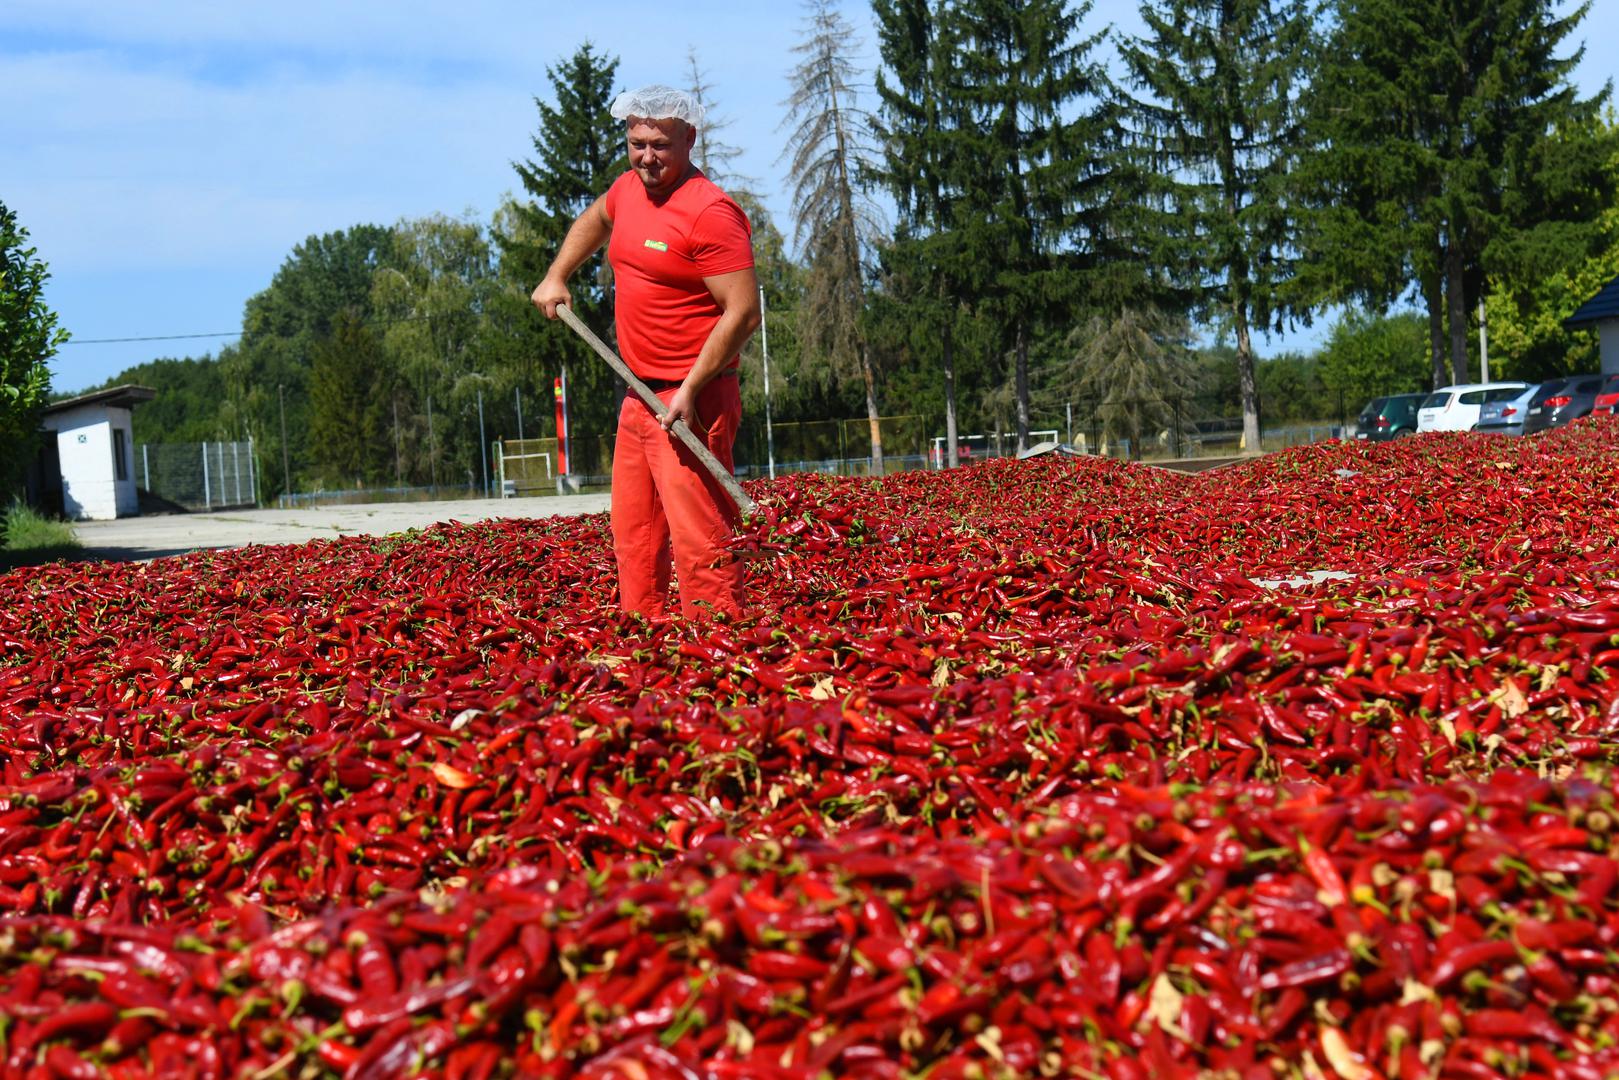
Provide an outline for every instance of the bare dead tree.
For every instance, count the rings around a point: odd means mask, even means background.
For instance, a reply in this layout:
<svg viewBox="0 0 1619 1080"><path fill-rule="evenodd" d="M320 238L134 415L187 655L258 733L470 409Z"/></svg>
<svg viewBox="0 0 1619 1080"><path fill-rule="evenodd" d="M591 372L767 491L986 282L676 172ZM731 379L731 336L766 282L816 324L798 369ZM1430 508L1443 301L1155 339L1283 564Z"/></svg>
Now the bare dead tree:
<svg viewBox="0 0 1619 1080"><path fill-rule="evenodd" d="M731 193L752 191L756 180L736 171L732 165L742 154L742 149L723 140L720 133L731 126L732 120L719 115L714 97L714 89L709 80L708 72L703 69L695 46L688 46L688 90L703 110L704 122L697 128L697 140L693 152L693 159L706 177Z"/></svg>
<svg viewBox="0 0 1619 1080"><path fill-rule="evenodd" d="M790 134L784 155L794 179L795 242L801 245L809 268L804 301L799 312L801 341L808 347L826 355L837 372L858 371L864 385L872 448L872 473L879 475L884 471L875 363L861 324L867 298L863 254L882 232L877 213L865 190L865 180L873 171L879 156L871 116L858 104L855 32L828 0L808 0L801 41L792 50L801 59L789 76L792 90L785 103Z"/></svg>

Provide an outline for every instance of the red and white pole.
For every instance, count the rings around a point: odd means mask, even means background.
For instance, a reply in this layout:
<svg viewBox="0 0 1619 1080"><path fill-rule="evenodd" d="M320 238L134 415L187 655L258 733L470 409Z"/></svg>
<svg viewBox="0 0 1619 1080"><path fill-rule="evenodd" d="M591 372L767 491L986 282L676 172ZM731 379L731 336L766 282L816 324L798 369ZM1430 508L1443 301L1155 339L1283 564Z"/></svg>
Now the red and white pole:
<svg viewBox="0 0 1619 1080"><path fill-rule="evenodd" d="M564 366L560 376L555 379L554 386L556 418L558 465L558 475L565 475L569 473L568 457L567 405L566 398L566 370Z"/></svg>

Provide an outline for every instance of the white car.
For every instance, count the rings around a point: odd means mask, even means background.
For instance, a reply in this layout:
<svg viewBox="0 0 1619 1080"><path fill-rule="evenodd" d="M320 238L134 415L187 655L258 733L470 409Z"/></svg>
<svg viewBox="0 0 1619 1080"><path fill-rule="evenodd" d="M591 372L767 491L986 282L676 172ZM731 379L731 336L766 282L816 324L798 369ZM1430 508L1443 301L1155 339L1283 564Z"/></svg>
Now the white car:
<svg viewBox="0 0 1619 1080"><path fill-rule="evenodd" d="M1521 394L1530 385L1523 382L1493 382L1476 384L1459 384L1433 392L1421 402L1417 415L1417 431L1471 431L1477 426L1482 406L1487 402L1509 400Z"/></svg>

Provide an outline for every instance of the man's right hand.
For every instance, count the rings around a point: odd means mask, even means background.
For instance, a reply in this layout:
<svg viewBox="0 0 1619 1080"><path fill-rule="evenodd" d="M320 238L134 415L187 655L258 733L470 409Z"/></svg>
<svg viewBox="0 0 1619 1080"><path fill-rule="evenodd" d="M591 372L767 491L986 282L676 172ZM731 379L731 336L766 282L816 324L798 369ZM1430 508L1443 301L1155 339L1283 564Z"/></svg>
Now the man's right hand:
<svg viewBox="0 0 1619 1080"><path fill-rule="evenodd" d="M540 308L549 319L557 319L556 308L560 303L572 307L571 295L565 283L548 277L535 288L531 298L536 307Z"/></svg>

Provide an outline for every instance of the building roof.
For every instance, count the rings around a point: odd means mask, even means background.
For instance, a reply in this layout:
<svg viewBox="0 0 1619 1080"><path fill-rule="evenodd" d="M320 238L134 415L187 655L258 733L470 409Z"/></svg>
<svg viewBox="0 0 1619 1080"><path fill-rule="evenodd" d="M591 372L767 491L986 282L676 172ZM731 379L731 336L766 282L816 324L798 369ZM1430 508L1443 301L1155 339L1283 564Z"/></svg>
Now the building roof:
<svg viewBox="0 0 1619 1080"><path fill-rule="evenodd" d="M1619 276L1605 286L1594 296L1583 304L1569 317L1563 320L1564 327L1568 329L1577 329L1610 320L1619 320Z"/></svg>
<svg viewBox="0 0 1619 1080"><path fill-rule="evenodd" d="M142 386L127 384L84 394L49 404L41 411L45 416L81 407L99 405L109 408L132 408L135 404L153 399L157 395L154 389Z"/></svg>

